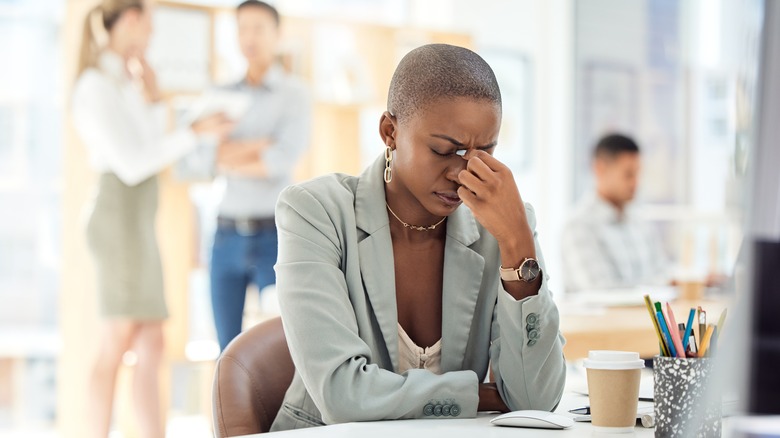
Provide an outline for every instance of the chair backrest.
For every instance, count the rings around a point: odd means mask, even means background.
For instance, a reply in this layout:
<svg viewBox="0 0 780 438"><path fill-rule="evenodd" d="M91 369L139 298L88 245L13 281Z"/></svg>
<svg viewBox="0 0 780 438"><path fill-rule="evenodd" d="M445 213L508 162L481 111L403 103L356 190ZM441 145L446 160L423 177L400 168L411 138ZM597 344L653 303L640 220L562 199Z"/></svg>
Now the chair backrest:
<svg viewBox="0 0 780 438"><path fill-rule="evenodd" d="M269 431L293 377L294 367L286 341L282 326L281 319L277 317L259 324L240 334L224 350L217 362L213 386L213 407L214 433L217 438L260 433Z"/></svg>

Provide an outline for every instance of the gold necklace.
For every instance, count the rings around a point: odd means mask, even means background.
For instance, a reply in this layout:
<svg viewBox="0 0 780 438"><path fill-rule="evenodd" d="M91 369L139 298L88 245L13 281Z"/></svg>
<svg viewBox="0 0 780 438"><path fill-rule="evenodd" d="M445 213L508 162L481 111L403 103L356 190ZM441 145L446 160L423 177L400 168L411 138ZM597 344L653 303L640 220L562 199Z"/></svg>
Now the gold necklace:
<svg viewBox="0 0 780 438"><path fill-rule="evenodd" d="M419 231L426 231L433 230L444 221L448 217L446 216L436 223L432 225L428 226L421 226L411 225L405 222L398 217L389 206L390 205L386 203L387 208L390 212L404 227Z"/></svg>

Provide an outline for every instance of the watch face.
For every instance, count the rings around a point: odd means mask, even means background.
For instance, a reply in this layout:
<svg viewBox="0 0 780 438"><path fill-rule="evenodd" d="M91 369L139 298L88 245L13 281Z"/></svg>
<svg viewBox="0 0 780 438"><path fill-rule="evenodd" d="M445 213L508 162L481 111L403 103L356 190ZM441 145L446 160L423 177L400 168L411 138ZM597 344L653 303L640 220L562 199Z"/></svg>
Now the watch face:
<svg viewBox="0 0 780 438"><path fill-rule="evenodd" d="M540 273L540 269L539 265L537 261L533 259L528 259L520 266L520 272L521 276L524 281L529 282L534 281Z"/></svg>

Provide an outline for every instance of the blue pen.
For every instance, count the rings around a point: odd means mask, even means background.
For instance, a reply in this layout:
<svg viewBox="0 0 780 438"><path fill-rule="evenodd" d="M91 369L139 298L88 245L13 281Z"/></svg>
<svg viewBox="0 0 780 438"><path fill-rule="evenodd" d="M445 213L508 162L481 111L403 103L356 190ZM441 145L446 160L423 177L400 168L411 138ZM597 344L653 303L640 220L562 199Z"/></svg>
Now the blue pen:
<svg viewBox="0 0 780 438"><path fill-rule="evenodd" d="M675 348L668 328L664 317L663 316L662 312L658 311L657 310L656 315L665 337L669 351L671 355L670 357L675 357L677 356Z"/></svg>
<svg viewBox="0 0 780 438"><path fill-rule="evenodd" d="M688 347L689 339L692 331L694 316L695 318L695 309L691 307L690 311L683 340L683 346L684 350L688 351Z"/></svg>

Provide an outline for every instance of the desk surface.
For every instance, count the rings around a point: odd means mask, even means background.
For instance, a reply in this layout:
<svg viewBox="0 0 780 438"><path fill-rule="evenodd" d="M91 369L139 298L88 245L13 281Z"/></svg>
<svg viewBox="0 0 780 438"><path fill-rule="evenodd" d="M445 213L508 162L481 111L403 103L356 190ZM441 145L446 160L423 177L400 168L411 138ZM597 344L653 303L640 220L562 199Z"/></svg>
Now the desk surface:
<svg viewBox="0 0 780 438"><path fill-rule="evenodd" d="M576 422L572 428L561 430L537 429L493 426L488 422L497 414L481 414L477 417L469 419L426 419L349 423L274 433L272 436L288 437L345 438L395 438L407 436L426 436L431 437L446 436L450 438L465 438L516 437L521 436L526 438L564 436L570 437L597 436L590 423ZM567 410L587 405L589 400L586 396L568 392L555 412L574 417ZM619 436L650 437L654 436L654 429L637 426L634 434L610 435L603 436ZM259 438L266 435L249 435L242 438Z"/></svg>
<svg viewBox="0 0 780 438"><path fill-rule="evenodd" d="M591 423L576 422L572 428L561 430L519 428L493 426L488 421L498 414L479 414L477 418L465 419L426 419L349 423L289 431L278 432L273 435L296 437L394 438L406 436L446 436L450 438L478 438L521 436L528 438L554 436L595 436ZM588 397L579 393L587 389L585 370L581 366L570 364L567 369L567 378L564 396L555 413L574 418L567 412L571 409L587 406L589 402ZM655 434L653 428L645 428L640 425L636 427L634 435L627 434L622 436L651 437ZM642 380L652 379L652 371L644 370ZM640 401L637 406L645 408L653 403ZM248 435L243 438L260 438L261 435Z"/></svg>
<svg viewBox="0 0 780 438"><path fill-rule="evenodd" d="M559 306L561 315L560 320L560 331L567 341L563 351L568 361L587 357L588 350L626 350L639 352L642 357L649 358L658 354L658 341L647 310L643 304L629 307L591 308L565 303ZM691 301L677 300L671 303L677 322L686 322L689 309L701 305L708 313L708 322L716 322L722 310L728 306L728 301L724 299L715 300L709 299L695 302Z"/></svg>

